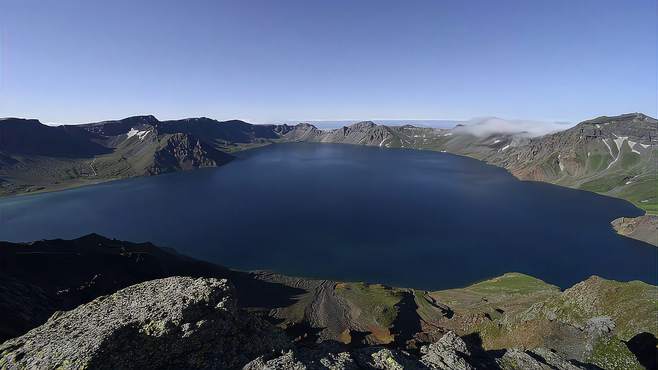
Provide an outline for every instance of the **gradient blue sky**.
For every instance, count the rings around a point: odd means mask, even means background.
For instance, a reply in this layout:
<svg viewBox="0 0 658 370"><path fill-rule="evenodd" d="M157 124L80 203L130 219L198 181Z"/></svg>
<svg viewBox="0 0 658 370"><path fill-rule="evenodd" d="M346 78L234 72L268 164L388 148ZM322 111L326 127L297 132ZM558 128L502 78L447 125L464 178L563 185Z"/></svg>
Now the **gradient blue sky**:
<svg viewBox="0 0 658 370"><path fill-rule="evenodd" d="M304 119L464 119L478 116L575 121L597 116L640 111L656 117L658 109L658 13L656 0L485 0L475 1L441 0L414 1L362 0L109 1L67 0L0 0L0 116L34 117L46 122L72 123L117 118L138 114L153 114L162 119L203 116L221 119L238 118L256 122Z"/></svg>

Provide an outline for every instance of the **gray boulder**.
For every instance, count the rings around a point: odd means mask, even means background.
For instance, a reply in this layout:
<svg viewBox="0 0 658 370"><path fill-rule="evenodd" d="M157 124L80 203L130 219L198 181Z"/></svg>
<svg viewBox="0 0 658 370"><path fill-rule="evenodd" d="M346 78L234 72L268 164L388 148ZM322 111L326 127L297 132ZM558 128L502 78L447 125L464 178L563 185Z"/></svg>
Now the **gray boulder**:
<svg viewBox="0 0 658 370"><path fill-rule="evenodd" d="M289 351L276 356L263 356L251 362L245 366L244 370L273 370L284 369L307 370L339 370L362 369L397 370L426 370L430 369L447 370L470 370L475 368L465 360L470 354L464 341L453 332L448 332L438 342L422 347L420 359L401 351L378 346L361 348L349 351L320 344L316 349L302 348Z"/></svg>
<svg viewBox="0 0 658 370"><path fill-rule="evenodd" d="M393 370L416 369L425 369L417 360L398 351L380 347L371 347L369 348L364 348L356 351L355 355L357 363L364 369Z"/></svg>
<svg viewBox="0 0 658 370"><path fill-rule="evenodd" d="M348 352L327 352L321 349L298 349L285 352L278 356L262 356L248 363L243 369L248 370L329 370L355 370L359 369Z"/></svg>
<svg viewBox="0 0 658 370"><path fill-rule="evenodd" d="M20 337L7 341L0 346L0 369L45 369L49 368L68 369L92 368L97 369L154 369L158 368L221 369L241 367L251 359L274 350L280 351L288 345L285 335L258 317L237 310L232 286L225 280L199 278L173 277L143 283L123 289L111 295L100 297L71 311L56 313L43 325L32 330Z"/></svg>
<svg viewBox="0 0 658 370"><path fill-rule="evenodd" d="M460 370L470 370L474 368L466 360L471 354L465 342L457 335L454 332L450 331L445 334L436 342L426 346L421 347L421 362L426 366L431 369Z"/></svg>
<svg viewBox="0 0 658 370"><path fill-rule="evenodd" d="M585 330L590 336L594 338L598 338L602 336L606 336L611 335L614 330L616 325L614 321L611 317L607 316L597 316L599 317L594 317L588 320L585 325Z"/></svg>

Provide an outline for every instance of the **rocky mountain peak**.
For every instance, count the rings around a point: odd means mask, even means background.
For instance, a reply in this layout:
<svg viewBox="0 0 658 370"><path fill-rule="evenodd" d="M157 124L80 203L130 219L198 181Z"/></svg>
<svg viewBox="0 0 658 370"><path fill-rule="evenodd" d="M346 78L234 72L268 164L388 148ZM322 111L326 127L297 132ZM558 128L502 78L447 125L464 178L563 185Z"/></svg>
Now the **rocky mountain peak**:
<svg viewBox="0 0 658 370"><path fill-rule="evenodd" d="M191 117L189 118L185 118L179 121L189 124L198 123L219 123L219 121L206 117Z"/></svg>
<svg viewBox="0 0 658 370"><path fill-rule="evenodd" d="M305 122L301 122L296 125L295 126L295 127L300 128L309 129L311 128L316 129L317 127L309 123Z"/></svg>
<svg viewBox="0 0 658 370"><path fill-rule="evenodd" d="M134 123L147 124L152 124L150 125L156 124L160 122L155 116L151 115L139 115L137 116L133 116L125 118L120 121L125 122Z"/></svg>
<svg viewBox="0 0 658 370"><path fill-rule="evenodd" d="M364 121L360 122L357 122L347 127L350 129L354 129L358 130L369 129L377 126L374 122L370 121Z"/></svg>
<svg viewBox="0 0 658 370"><path fill-rule="evenodd" d="M654 124L658 123L658 120L647 115L639 112L633 113L628 113L615 116L602 116L589 120L583 121L582 124L586 124L593 125L600 124L598 125L613 123L643 123L645 122Z"/></svg>

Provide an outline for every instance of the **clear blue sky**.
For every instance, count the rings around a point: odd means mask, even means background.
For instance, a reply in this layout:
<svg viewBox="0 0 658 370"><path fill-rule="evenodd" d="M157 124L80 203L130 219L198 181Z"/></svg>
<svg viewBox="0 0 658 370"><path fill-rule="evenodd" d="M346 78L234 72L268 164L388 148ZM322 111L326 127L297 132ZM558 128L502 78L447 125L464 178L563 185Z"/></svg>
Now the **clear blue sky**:
<svg viewBox="0 0 658 370"><path fill-rule="evenodd" d="M656 117L658 108L658 14L656 0L484 0L476 1L442 0L413 1L363 0L107 1L69 0L0 0L0 116L34 117L46 122L70 123L117 118L138 114L153 114L162 119L203 116L221 119L237 118L258 122L303 119L459 119L493 115L508 118L577 121L599 115L641 111Z"/></svg>

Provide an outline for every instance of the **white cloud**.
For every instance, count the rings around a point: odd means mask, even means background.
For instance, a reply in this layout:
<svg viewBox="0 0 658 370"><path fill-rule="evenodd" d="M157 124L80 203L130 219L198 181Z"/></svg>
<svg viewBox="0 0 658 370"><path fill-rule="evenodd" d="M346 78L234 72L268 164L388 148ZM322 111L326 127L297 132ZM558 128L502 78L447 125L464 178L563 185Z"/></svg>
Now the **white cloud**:
<svg viewBox="0 0 658 370"><path fill-rule="evenodd" d="M483 118L477 118L467 121L461 126L455 128L456 131L469 133L476 136L483 137L489 136L495 134L519 134L528 137L536 137L567 129L574 125L571 123L524 120L508 120L495 117L487 117Z"/></svg>

